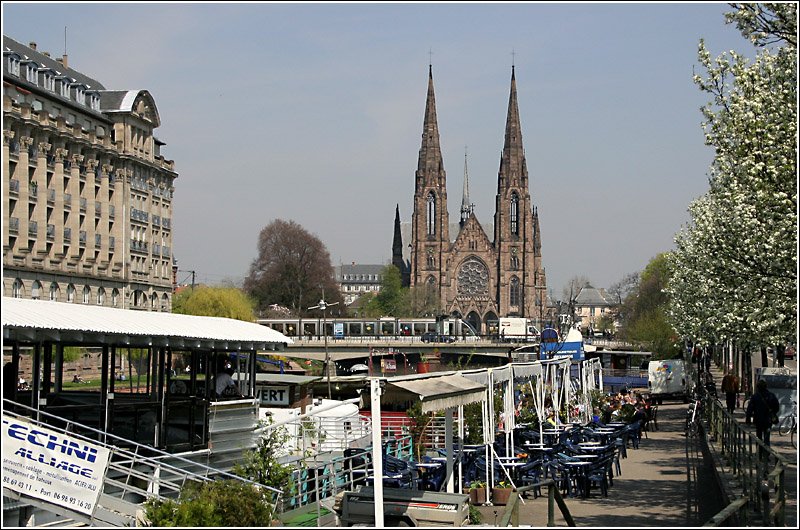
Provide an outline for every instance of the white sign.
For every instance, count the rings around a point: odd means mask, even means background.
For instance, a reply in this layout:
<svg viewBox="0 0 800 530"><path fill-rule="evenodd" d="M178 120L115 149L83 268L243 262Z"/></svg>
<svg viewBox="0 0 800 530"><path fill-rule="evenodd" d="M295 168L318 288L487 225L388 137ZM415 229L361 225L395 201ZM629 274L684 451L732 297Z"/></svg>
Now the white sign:
<svg viewBox="0 0 800 530"><path fill-rule="evenodd" d="M3 415L2 426L2 481L3 487L25 495L48 501L91 516L96 508L110 457L110 450L61 433L39 426L24 420Z"/></svg>
<svg viewBox="0 0 800 530"><path fill-rule="evenodd" d="M261 392L261 404L266 406L275 405L289 405L289 386L260 386Z"/></svg>

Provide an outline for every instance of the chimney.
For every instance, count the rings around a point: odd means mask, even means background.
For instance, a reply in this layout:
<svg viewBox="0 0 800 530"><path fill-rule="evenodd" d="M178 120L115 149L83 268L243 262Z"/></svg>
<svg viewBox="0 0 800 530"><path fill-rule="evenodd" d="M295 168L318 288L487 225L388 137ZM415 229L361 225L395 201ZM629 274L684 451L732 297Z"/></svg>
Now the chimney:
<svg viewBox="0 0 800 530"><path fill-rule="evenodd" d="M32 50L36 51L37 50L37 46L36 42L32 41L30 43L29 41L29 46Z"/></svg>
<svg viewBox="0 0 800 530"><path fill-rule="evenodd" d="M65 68L69 68L68 63L68 58L67 54L64 54L63 57L62 61L61 61L64 67Z"/></svg>

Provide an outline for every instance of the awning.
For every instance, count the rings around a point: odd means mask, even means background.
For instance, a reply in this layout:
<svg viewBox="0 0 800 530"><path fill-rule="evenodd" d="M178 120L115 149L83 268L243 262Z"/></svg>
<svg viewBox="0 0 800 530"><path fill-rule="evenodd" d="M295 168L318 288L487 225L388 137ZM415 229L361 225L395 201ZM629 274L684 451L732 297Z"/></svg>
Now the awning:
<svg viewBox="0 0 800 530"><path fill-rule="evenodd" d="M475 382L456 374L448 375L427 377L416 379L388 380L381 399L383 403L401 403L409 401L421 401L423 414L486 400L486 386Z"/></svg>
<svg viewBox="0 0 800 530"><path fill-rule="evenodd" d="M79 342L84 344L128 346L132 347L167 346L177 349L204 348L232 351L241 350L273 350L293 342L290 338L268 327L255 323L226 318L188 315L114 308L93 305L2 297L2 314L3 336L5 342L33 343L46 341Z"/></svg>

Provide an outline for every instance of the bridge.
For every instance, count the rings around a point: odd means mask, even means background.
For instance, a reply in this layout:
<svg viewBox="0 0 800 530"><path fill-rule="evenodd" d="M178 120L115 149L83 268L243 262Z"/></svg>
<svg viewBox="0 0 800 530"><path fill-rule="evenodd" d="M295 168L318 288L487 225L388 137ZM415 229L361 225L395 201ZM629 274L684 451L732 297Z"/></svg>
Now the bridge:
<svg viewBox="0 0 800 530"><path fill-rule="evenodd" d="M536 344L532 342L506 342L478 337L455 337L453 342L423 342L419 336L392 336L382 337L374 336L335 338L318 336L307 338L293 338L294 343L287 346L284 352L285 356L307 359L324 360L326 346L331 358L335 361L366 357L371 354L378 355L391 352L431 357L443 354L466 355L472 354L493 357L507 357L510 350L523 346ZM626 342L603 339L592 339L585 342L603 350L619 349L632 350L639 348L634 345Z"/></svg>

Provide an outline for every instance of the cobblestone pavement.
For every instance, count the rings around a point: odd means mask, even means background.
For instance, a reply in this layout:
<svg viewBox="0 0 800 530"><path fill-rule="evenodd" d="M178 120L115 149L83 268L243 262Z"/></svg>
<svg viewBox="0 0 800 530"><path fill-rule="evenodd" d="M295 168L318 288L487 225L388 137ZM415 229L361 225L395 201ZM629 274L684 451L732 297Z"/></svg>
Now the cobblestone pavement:
<svg viewBox="0 0 800 530"><path fill-rule="evenodd" d="M677 402L666 402L658 408L658 430L652 430L642 440L638 449L628 448L626 459L621 459L621 474L615 478L606 498L593 488L588 499L570 497L564 498L577 527L687 527L700 526L725 506L710 468L704 464L702 452L697 440L684 435L685 416L687 405ZM547 527L547 497L534 499L530 495L520 507L520 526ZM502 518L504 506L480 506L484 524L492 526ZM557 506L554 520L557 526L567 526Z"/></svg>

